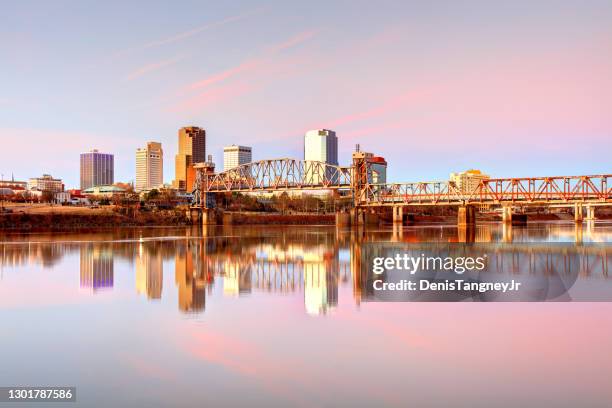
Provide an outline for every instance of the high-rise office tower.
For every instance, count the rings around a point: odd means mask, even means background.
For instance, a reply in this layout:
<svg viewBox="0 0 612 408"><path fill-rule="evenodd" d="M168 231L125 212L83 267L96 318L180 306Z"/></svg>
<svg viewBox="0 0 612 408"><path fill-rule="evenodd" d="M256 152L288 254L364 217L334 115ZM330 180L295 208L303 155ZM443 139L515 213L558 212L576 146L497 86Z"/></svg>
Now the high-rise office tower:
<svg viewBox="0 0 612 408"><path fill-rule="evenodd" d="M316 162L321 162L332 165L338 165L338 140L335 131L324 129L311 130L306 132L304 140L304 160ZM333 182L332 178L336 177L332 169L326 168L316 163L306 163L306 175L307 183L321 183L326 179Z"/></svg>
<svg viewBox="0 0 612 408"><path fill-rule="evenodd" d="M173 182L173 186L178 189L190 191L193 187L193 174L193 164L206 162L206 133L204 129L197 127L184 127L178 130L178 152L175 158L175 179Z"/></svg>
<svg viewBox="0 0 612 408"><path fill-rule="evenodd" d="M114 182L114 158L113 154L101 153L95 149L89 152L80 154L80 187L82 191L91 187L107 185L112 185Z"/></svg>
<svg viewBox="0 0 612 408"><path fill-rule="evenodd" d="M148 142L145 148L138 148L136 152L136 173L135 190L140 191L150 189L157 188L163 185L163 152L161 143L155 142Z"/></svg>
<svg viewBox="0 0 612 408"><path fill-rule="evenodd" d="M252 162L252 148L247 146L242 146L233 145L224 147L224 172L240 165Z"/></svg>
<svg viewBox="0 0 612 408"><path fill-rule="evenodd" d="M326 164L338 165L338 140L335 131L324 129L318 129L316 130L311 130L306 132L304 142L304 160L325 162Z"/></svg>

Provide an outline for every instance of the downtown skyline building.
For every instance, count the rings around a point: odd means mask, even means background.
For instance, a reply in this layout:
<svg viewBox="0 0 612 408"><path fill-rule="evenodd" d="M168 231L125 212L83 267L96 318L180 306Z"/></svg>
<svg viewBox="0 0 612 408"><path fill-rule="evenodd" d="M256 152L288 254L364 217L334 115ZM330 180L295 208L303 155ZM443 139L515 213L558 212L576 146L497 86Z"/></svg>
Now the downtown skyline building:
<svg viewBox="0 0 612 408"><path fill-rule="evenodd" d="M92 187L111 185L114 183L114 154L102 153L95 149L94 149L89 152L80 154L80 189L85 190Z"/></svg>
<svg viewBox="0 0 612 408"><path fill-rule="evenodd" d="M193 165L197 163L202 163L206 161L206 133L205 129L199 127L192 126L180 128L178 132L178 151L175 157L175 178L172 184L174 188L185 191L189 191L193 188L193 184L195 180L195 172Z"/></svg>
<svg viewBox="0 0 612 408"><path fill-rule="evenodd" d="M30 178L27 184L27 190L34 191L46 192L50 192L55 193L64 191L64 185L62 179L57 179L48 174L44 174L40 177Z"/></svg>
<svg viewBox="0 0 612 408"><path fill-rule="evenodd" d="M304 139L304 160L309 161L318 161L333 165L338 165L338 139L335 131L326 129L307 130Z"/></svg>
<svg viewBox="0 0 612 408"><path fill-rule="evenodd" d="M338 165L338 140L335 131L326 129L317 129L306 131L304 139L304 161L321 162L332 165ZM313 163L307 164L305 178L311 183L321 183L325 179L331 179L333 176L331 169L326 169L324 174L320 165Z"/></svg>
<svg viewBox="0 0 612 408"><path fill-rule="evenodd" d="M163 185L163 153L162 144L158 142L147 142L146 147L136 149L136 168L135 191L140 192L140 191L158 188Z"/></svg>
<svg viewBox="0 0 612 408"><path fill-rule="evenodd" d="M224 165L223 170L226 171L239 166L243 164L252 163L252 148L247 146L232 145L224 147L223 163Z"/></svg>
<svg viewBox="0 0 612 408"><path fill-rule="evenodd" d="M471 193L477 189L480 184L482 180L488 180L490 176L481 172L480 170L474 169L470 169L462 172L456 172L450 173L449 181L453 182L459 191L463 193Z"/></svg>

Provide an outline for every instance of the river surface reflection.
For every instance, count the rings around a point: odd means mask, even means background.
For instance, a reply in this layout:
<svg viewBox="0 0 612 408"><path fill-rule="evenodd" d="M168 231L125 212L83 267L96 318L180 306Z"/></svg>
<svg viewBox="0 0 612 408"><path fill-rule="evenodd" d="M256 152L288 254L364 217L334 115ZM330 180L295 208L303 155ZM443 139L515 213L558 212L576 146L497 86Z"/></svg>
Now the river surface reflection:
<svg viewBox="0 0 612 408"><path fill-rule="evenodd" d="M612 300L612 285L608 265L612 252L612 224L601 223L580 225L551 223L512 228L490 223L469 231L450 226L387 228L342 232L333 227L238 227L117 229L85 233L0 234L0 299L2 367L0 385L39 385L78 386L78 406L296 406L610 406L612 395L607 379L612 372L612 360L609 345L612 340L612 303L405 303L371 302L371 276L364 272L363 246L379 243L407 245L452 245L456 248L484 248L496 262L496 271L512 275L569 274L575 278L575 291L561 300Z"/></svg>

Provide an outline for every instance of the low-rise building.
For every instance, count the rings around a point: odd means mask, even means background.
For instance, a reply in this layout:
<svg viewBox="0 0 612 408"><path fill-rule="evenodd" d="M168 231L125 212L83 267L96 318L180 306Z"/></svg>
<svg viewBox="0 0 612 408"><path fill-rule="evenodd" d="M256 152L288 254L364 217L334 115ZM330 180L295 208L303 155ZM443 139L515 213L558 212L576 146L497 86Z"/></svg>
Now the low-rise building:
<svg viewBox="0 0 612 408"><path fill-rule="evenodd" d="M475 191L483 180L488 180L490 176L481 172L480 170L474 169L470 169L462 172L454 173L450 173L450 181L454 183L458 190L463 193L471 193Z"/></svg>
<svg viewBox="0 0 612 408"><path fill-rule="evenodd" d="M82 191L82 194L88 197L91 196L97 196L101 197L110 198L119 195L125 194L126 190L116 186L112 185L107 185L105 186L98 186L92 187Z"/></svg>
<svg viewBox="0 0 612 408"><path fill-rule="evenodd" d="M43 174L43 177L34 178L30 178L27 184L27 189L31 191L50 192L59 192L64 191L64 186L62 180L53 178L50 174Z"/></svg>
<svg viewBox="0 0 612 408"><path fill-rule="evenodd" d="M66 191L61 191L63 192L58 192L54 193L53 198L54 203L60 204L69 203L70 203L71 197L70 193Z"/></svg>
<svg viewBox="0 0 612 408"><path fill-rule="evenodd" d="M74 205L88 205L90 204L90 200L84 195L82 193L80 189L73 189L68 191L70 194L70 203Z"/></svg>
<svg viewBox="0 0 612 408"><path fill-rule="evenodd" d="M8 188L14 190L23 190L27 189L27 182L23 181L7 180L0 180L0 188Z"/></svg>

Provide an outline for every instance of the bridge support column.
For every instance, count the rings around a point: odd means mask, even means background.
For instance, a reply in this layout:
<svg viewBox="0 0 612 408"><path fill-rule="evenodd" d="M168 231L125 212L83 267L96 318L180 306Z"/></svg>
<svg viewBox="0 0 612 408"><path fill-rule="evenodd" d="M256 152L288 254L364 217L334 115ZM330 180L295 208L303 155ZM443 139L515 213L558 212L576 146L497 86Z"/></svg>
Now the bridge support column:
<svg viewBox="0 0 612 408"><path fill-rule="evenodd" d="M363 211L359 208L354 208L350 210L350 217L351 225L358 226L360 226L364 224L364 215Z"/></svg>
<svg viewBox="0 0 612 408"><path fill-rule="evenodd" d="M596 219L595 212L595 206L589 205L587 205L586 208L586 220L588 221L592 221Z"/></svg>
<svg viewBox="0 0 612 408"><path fill-rule="evenodd" d="M577 202L574 206L574 219L576 223L582 223L582 222L584 218L583 212L583 208L582 204L578 203Z"/></svg>
<svg viewBox="0 0 612 408"><path fill-rule="evenodd" d="M469 224L467 225L458 225L458 242L465 243L471 243L475 242L475 233L476 229L475 224Z"/></svg>
<svg viewBox="0 0 612 408"><path fill-rule="evenodd" d="M512 212L512 207L508 206L503 206L502 209L502 220L504 224L512 224L513 213Z"/></svg>
<svg viewBox="0 0 612 408"><path fill-rule="evenodd" d="M474 206L468 206L462 206L458 208L458 223L457 221L458 226L474 226L476 223L475 210Z"/></svg>
<svg viewBox="0 0 612 408"><path fill-rule="evenodd" d="M403 224L403 207L399 206L394 206L393 209L393 223L396 224Z"/></svg>
<svg viewBox="0 0 612 408"><path fill-rule="evenodd" d="M232 225L233 223L233 213L223 212L222 217L222 221L223 225Z"/></svg>
<svg viewBox="0 0 612 408"><path fill-rule="evenodd" d="M379 225L379 216L377 212L373 209L369 211L364 211L365 224L366 226L375 227Z"/></svg>
<svg viewBox="0 0 612 408"><path fill-rule="evenodd" d="M336 226L342 228L346 228L351 226L351 215L346 212L342 211L340 212L336 212L335 216L336 222Z"/></svg>
<svg viewBox="0 0 612 408"><path fill-rule="evenodd" d="M196 224L199 220L200 215L200 211L199 209L189 208L185 213L186 218L193 224Z"/></svg>
<svg viewBox="0 0 612 408"><path fill-rule="evenodd" d="M214 210L205 208L202 208L202 225L214 225L217 223L216 214Z"/></svg>

